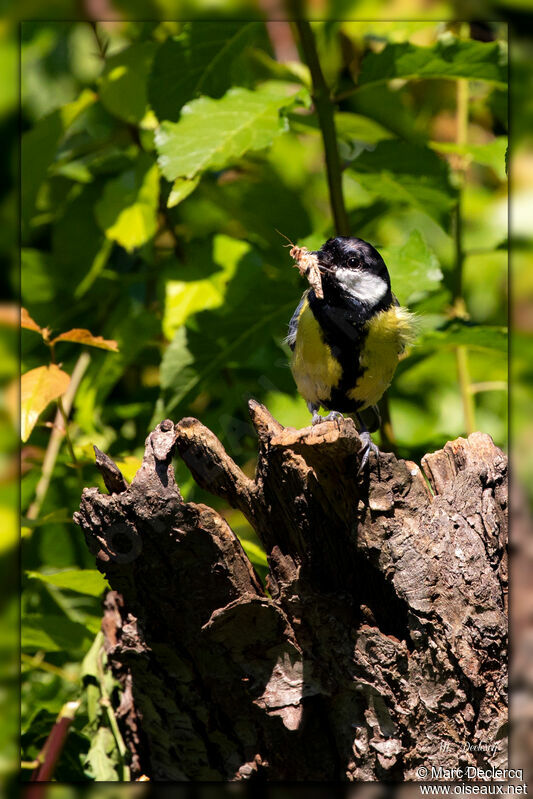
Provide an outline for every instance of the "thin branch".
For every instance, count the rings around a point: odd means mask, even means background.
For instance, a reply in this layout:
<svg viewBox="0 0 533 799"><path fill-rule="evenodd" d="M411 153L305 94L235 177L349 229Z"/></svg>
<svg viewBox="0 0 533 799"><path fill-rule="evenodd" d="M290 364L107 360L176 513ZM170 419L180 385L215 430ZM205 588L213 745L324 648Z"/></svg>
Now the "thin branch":
<svg viewBox="0 0 533 799"><path fill-rule="evenodd" d="M464 253L462 240L463 236L462 213L462 188L460 188L454 212L453 221L453 235L455 254L455 266L451 277L452 285L452 305L454 310L457 315L464 316L466 311L462 294L463 282L463 277Z"/></svg>
<svg viewBox="0 0 533 799"><path fill-rule="evenodd" d="M49 487L52 475L65 431L63 424L63 413L58 409L55 418L47 449L44 457L41 476L37 485L34 499L25 516L30 519L37 519ZM86 351L81 353L74 368L69 386L63 397L63 411L67 418L70 412L76 392L90 361L90 355Z"/></svg>
<svg viewBox="0 0 533 799"><path fill-rule="evenodd" d="M462 193L466 179L466 172L467 162L464 157L460 157L457 165L456 174L459 184L458 198L455 211L454 229L455 249L455 267L453 276L452 301L460 315L465 313L462 288L464 259L465 257L462 238ZM465 78L459 78L456 82L456 143L459 148L464 148L468 142L469 106L469 81ZM468 23L460 23L459 37L464 38L468 36L469 28Z"/></svg>
<svg viewBox="0 0 533 799"><path fill-rule="evenodd" d="M309 22L303 20L299 0L289 0L296 19L296 24L305 58L310 70L313 86L313 97L319 121L324 147L331 209L337 234L350 235L349 222L344 201L342 185L342 174L338 149L334 114L335 102L326 84L320 64L312 30ZM388 396L383 396L380 405L383 423L380 428L383 445L388 449L393 451L395 438L390 414Z"/></svg>
<svg viewBox="0 0 533 799"><path fill-rule="evenodd" d="M453 275L452 298L454 311L459 316L466 316L466 308L463 293L463 272L465 256L463 242L462 205L462 194L466 178L466 162L464 158L460 163L457 173L459 180L458 198L455 210L454 231L455 253L455 266ZM475 410L474 395L471 389L471 382L468 365L468 352L466 346L458 346L455 352L458 377L463 408L465 430L468 435L475 431ZM457 79L456 90L456 142L459 147L466 146L468 139L468 120L469 84L468 79ZM461 26L460 35L466 35L466 24Z"/></svg>
<svg viewBox="0 0 533 799"><path fill-rule="evenodd" d="M42 749L37 758L39 765L32 774L31 782L42 782L49 781L53 775L57 763L65 744L69 728L81 703L80 700L67 702L62 708L58 716Z"/></svg>
<svg viewBox="0 0 533 799"><path fill-rule="evenodd" d="M100 704L105 707L108 719L119 755L120 765L122 772L122 777L123 781L130 781L130 770L126 762L128 751L120 731L110 696L107 692L105 685L104 665L102 661L103 648L101 648L98 654L97 661L98 679L101 695Z"/></svg>
<svg viewBox="0 0 533 799"><path fill-rule="evenodd" d="M338 235L349 235L349 223L344 201L342 186L342 177L334 116L334 105L321 68L313 34L310 24L301 18L301 11L298 0L291 0L290 4L293 8L296 20L294 24L297 28L305 60L310 70L313 88L312 93L321 131L324 147L330 203L335 229Z"/></svg>
<svg viewBox="0 0 533 799"><path fill-rule="evenodd" d="M72 460L73 464L79 469L79 463L74 451L73 445L68 427L69 422L68 418L68 414L65 409L61 396L58 399L58 409L63 419L64 426L65 438Z"/></svg>
<svg viewBox="0 0 533 799"><path fill-rule="evenodd" d="M483 381L479 382L470 384L470 389L471 393L476 393L492 391L507 391L509 387L507 381Z"/></svg>
<svg viewBox="0 0 533 799"><path fill-rule="evenodd" d="M73 682L77 682L78 680L77 676L72 675L54 664L51 664L43 660L36 656L31 656L21 652L20 658L22 663L26 663L31 669L44 671L58 676L63 680Z"/></svg>
<svg viewBox="0 0 533 799"><path fill-rule="evenodd" d="M335 103L339 103L348 98L352 96L361 88L357 85L355 85L345 90L336 95L335 95L333 99Z"/></svg>
<svg viewBox="0 0 533 799"><path fill-rule="evenodd" d="M468 365L467 348L459 345L456 349L456 361L463 408L465 429L468 436L475 431L475 408Z"/></svg>
<svg viewBox="0 0 533 799"><path fill-rule="evenodd" d="M109 39L101 34L98 27L97 21L93 20L89 20L89 24L93 31L94 36L98 51L98 57L103 61L105 61L107 53L109 46Z"/></svg>
<svg viewBox="0 0 533 799"><path fill-rule="evenodd" d="M258 4L265 16L265 24L270 41L276 60L281 63L289 61L299 61L299 56L297 47L293 37L290 22L284 18L283 0L259 0Z"/></svg>

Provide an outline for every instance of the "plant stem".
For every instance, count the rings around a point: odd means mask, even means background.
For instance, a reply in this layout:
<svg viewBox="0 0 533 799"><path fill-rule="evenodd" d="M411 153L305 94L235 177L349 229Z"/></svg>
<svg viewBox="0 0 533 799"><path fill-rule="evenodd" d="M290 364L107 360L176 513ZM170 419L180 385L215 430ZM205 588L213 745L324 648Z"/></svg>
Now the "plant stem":
<svg viewBox="0 0 533 799"><path fill-rule="evenodd" d="M458 197L455 211L454 228L455 250L455 266L452 293L452 300L455 307L455 303L463 304L462 295L462 284L464 260L464 253L462 241L462 193L465 181L465 160L461 159L457 172L459 183ZM469 92L467 79L458 79L456 90L456 143L461 147L466 146L468 135L468 102ZM463 306L458 310L464 310Z"/></svg>
<svg viewBox="0 0 533 799"><path fill-rule="evenodd" d="M264 15L266 29L276 60L280 62L289 61L299 61L298 50L292 34L290 23L284 16L283 0L259 0L258 5Z"/></svg>
<svg viewBox="0 0 533 799"><path fill-rule="evenodd" d="M302 18L304 15L300 0L289 0L289 5L297 28L305 59L311 74L313 89L313 96L324 146L330 203L335 228L337 235L349 235L349 222L344 201L342 182L342 173L338 149L334 114L335 100L331 95L324 78L317 52L313 33L310 24ZM387 395L380 400L382 423L380 431L383 445L390 451L394 451L395 441Z"/></svg>
<svg viewBox="0 0 533 799"><path fill-rule="evenodd" d="M58 409L55 417L53 426L43 463L41 476L37 485L34 499L25 515L30 519L37 519L48 490L57 457L60 449L61 441L65 432L63 428L63 414L67 416L71 409L78 387L90 361L90 355L86 352L82 352L75 365L68 388L64 395L62 404L63 412Z"/></svg>
<svg viewBox="0 0 533 799"><path fill-rule="evenodd" d="M465 316L464 302L462 294L464 253L463 249L462 238L463 227L462 222L462 189L460 188L458 194L457 202L454 210L453 225L453 229L455 256L455 267L452 276L452 304L455 314Z"/></svg>
<svg viewBox="0 0 533 799"><path fill-rule="evenodd" d="M93 31L94 36L95 40L98 50L98 55L101 60L105 61L106 56L109 45L109 40L101 35L97 25L97 21L90 19L89 23Z"/></svg>
<svg viewBox="0 0 533 799"><path fill-rule="evenodd" d="M310 24L302 18L299 0L292 0L291 4L305 60L310 70L313 85L312 94L319 122L324 148L330 203L335 228L337 235L349 235L349 224L342 189L342 176L338 151L336 130L334 116L334 105L323 75L317 52L313 33Z"/></svg>
<svg viewBox="0 0 533 799"><path fill-rule="evenodd" d="M47 663L46 661L40 660L34 656L33 657L22 652L20 656L22 663L25 663L33 669L41 670L58 676L63 680L73 682L77 682L78 678L69 674L59 667L53 664Z"/></svg>
<svg viewBox="0 0 533 799"><path fill-rule="evenodd" d="M60 413L63 420L65 437L70 454L74 465L78 468L80 466L76 457L73 446L68 427L68 415L64 407L63 402L61 396L58 399L58 409Z"/></svg>
<svg viewBox="0 0 533 799"><path fill-rule="evenodd" d="M463 276L464 258L462 212L462 194L466 178L464 160L462 160L457 171L459 182L458 197L455 211L454 230L455 254L455 267L453 276L452 297L453 308L456 316L466 316L466 308L463 293ZM464 424L467 435L475 431L475 406L468 365L468 352L466 346L458 346L455 351L457 371L462 401L464 418ZM456 93L456 143L463 148L467 144L468 136L468 113L469 85L467 79L458 79Z"/></svg>
<svg viewBox="0 0 533 799"><path fill-rule="evenodd" d="M456 349L456 361L462 400L465 426L467 436L475 431L475 409L473 393L471 390L470 376L468 367L467 348L459 345Z"/></svg>
<svg viewBox="0 0 533 799"><path fill-rule="evenodd" d="M107 692L105 685L105 681L104 666L102 660L102 650L101 648L97 658L98 679L101 696L100 704L105 707L109 722L115 741L119 755L122 772L123 781L130 781L130 770L126 763L126 758L128 751L119 728L115 713L112 704L111 699Z"/></svg>

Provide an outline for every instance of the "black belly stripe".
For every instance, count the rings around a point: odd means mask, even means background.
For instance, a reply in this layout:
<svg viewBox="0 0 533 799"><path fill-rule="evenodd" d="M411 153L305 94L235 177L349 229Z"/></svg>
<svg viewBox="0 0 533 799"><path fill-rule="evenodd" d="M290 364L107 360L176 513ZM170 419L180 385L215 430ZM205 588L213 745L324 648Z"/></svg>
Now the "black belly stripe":
<svg viewBox="0 0 533 799"><path fill-rule="evenodd" d="M338 384L332 388L330 397L320 403L327 409L350 413L356 412L364 403L347 397L347 392L355 387L356 383L366 370L360 363L360 358L368 333L367 323L371 317L391 304L388 296L377 306L370 308L365 304L346 299L340 295L331 297L325 296L324 300L317 299L312 289L308 295L309 306L320 327L323 340L330 349L333 356L341 365L342 373Z"/></svg>

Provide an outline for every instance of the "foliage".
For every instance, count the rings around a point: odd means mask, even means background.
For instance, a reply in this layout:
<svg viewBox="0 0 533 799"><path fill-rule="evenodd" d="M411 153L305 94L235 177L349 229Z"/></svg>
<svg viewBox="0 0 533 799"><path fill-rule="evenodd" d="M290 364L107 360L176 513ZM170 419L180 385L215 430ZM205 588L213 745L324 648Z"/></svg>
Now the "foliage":
<svg viewBox="0 0 533 799"><path fill-rule="evenodd" d="M292 382L284 339L291 314L304 288L277 230L311 249L333 234L321 134L313 105L309 74L303 64L280 63L263 22L123 23L93 28L86 23L33 22L22 25L23 74L22 203L23 404L22 501L24 532L22 740L24 761L33 761L65 701L82 699L55 777L76 780L128 779L123 744L108 700L119 692L105 670L98 632L104 586L77 528L69 521L84 485L101 484L94 467L93 443L112 456L130 480L140 462L145 437L153 422L195 414L214 431L246 472L253 475L256 445L246 412L246 398L262 400L284 425L306 426L309 415ZM352 231L382 249L399 299L418 314L419 339L400 367L388 399L398 452L414 460L466 431L473 401L476 427L490 433L501 447L506 444L506 288L505 79L503 29L491 23L492 42L479 42L431 23L383 24L381 39L375 35L377 23L314 23L313 29L324 72L334 96L344 195ZM262 577L267 572L264 554L243 517L198 490L181 462L176 473L185 498L214 505L227 517ZM467 141L459 139L456 100L459 81L469 81ZM51 441L59 445L50 468Z"/></svg>

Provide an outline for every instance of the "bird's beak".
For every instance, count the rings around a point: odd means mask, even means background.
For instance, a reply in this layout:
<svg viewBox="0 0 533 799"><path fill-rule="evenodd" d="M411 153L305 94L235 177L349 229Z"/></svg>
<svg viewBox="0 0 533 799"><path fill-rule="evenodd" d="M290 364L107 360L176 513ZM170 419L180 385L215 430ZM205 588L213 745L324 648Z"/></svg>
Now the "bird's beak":
<svg viewBox="0 0 533 799"><path fill-rule="evenodd" d="M329 258L321 251L313 251L312 254L316 256L319 268L323 272L333 272L335 268L334 264L331 263Z"/></svg>

